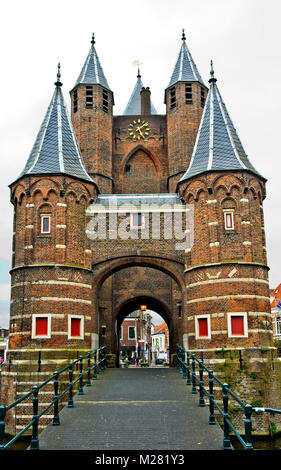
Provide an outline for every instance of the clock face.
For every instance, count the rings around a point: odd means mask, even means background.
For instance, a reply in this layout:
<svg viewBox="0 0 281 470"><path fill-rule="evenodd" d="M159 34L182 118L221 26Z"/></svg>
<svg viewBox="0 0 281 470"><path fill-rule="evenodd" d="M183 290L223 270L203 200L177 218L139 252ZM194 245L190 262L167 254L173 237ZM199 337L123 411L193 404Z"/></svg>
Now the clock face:
<svg viewBox="0 0 281 470"><path fill-rule="evenodd" d="M133 122L129 125L128 129L130 137L135 141L143 139L144 140L147 138L150 132L149 124L146 121L139 119L135 120L133 120Z"/></svg>

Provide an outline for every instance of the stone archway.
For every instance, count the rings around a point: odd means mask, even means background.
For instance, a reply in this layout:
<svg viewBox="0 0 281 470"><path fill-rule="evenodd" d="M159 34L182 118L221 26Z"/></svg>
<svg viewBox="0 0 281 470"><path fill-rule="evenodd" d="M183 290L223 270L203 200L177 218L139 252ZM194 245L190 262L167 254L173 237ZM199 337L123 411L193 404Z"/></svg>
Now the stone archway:
<svg viewBox="0 0 281 470"><path fill-rule="evenodd" d="M94 275L93 290L93 297L96 307L96 315L97 323L95 328L99 335L99 343L108 345L109 351L116 356L118 355L118 330L121 318L125 317L135 307L139 308L139 301L146 301L148 308L155 311L161 315L168 325L170 333L171 353L175 352L175 346L177 342L182 342L185 298L184 277L184 265L177 260L152 256L132 255L106 260L93 266ZM144 282L144 278L148 282L156 279L159 284L161 280L159 295L152 285L150 290ZM128 286L124 280L123 287L120 283L120 272L131 271L127 278ZM138 277L136 273L138 269L143 270L140 277L142 286L134 282ZM164 283L170 290L170 298L165 301L165 295ZM117 297L114 293L119 292L123 289L125 295ZM182 306L180 317L178 304ZM118 276L118 283L115 281Z"/></svg>

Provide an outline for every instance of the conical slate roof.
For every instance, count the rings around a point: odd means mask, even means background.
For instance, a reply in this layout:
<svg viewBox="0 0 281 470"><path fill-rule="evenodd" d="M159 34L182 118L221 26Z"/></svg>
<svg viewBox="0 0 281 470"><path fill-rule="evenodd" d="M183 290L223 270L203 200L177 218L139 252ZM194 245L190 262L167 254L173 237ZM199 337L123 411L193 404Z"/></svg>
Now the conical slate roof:
<svg viewBox="0 0 281 470"><path fill-rule="evenodd" d="M85 62L83 66L79 76L75 84L74 88L80 84L88 84L90 85L95 84L99 84L104 87L111 91L108 84L105 76L99 59L94 45L95 44L94 35L93 33L91 43L91 47Z"/></svg>
<svg viewBox="0 0 281 470"><path fill-rule="evenodd" d="M255 169L249 160L236 131L230 117L216 84L216 79L213 77L214 73L212 68L211 71L210 87L197 136L189 168L179 182L179 183L192 177L208 171L239 170L247 170L260 176L264 179Z"/></svg>
<svg viewBox="0 0 281 470"><path fill-rule="evenodd" d="M141 113L141 96L140 94L141 90L144 86L142 82L140 73L138 71L137 80L135 86L131 95L128 103L123 113L123 115L140 115ZM151 103L151 114L158 114L152 102Z"/></svg>
<svg viewBox="0 0 281 470"><path fill-rule="evenodd" d="M56 87L44 119L25 167L18 179L26 175L59 174L64 174L88 181L93 183L84 166L81 154L80 153L74 132L63 97L61 89L60 75L58 72L58 81L55 83Z"/></svg>
<svg viewBox="0 0 281 470"><path fill-rule="evenodd" d="M186 38L183 29L182 40L182 45L169 83L168 88L176 83L181 81L188 82L199 82L204 85L205 85L199 73L196 65L194 61L186 43Z"/></svg>

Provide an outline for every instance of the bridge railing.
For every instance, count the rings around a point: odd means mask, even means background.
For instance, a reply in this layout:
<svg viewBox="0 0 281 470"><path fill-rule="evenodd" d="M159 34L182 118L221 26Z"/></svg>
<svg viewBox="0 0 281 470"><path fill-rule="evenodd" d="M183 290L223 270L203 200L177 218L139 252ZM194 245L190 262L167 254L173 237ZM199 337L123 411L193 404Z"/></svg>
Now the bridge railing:
<svg viewBox="0 0 281 470"><path fill-rule="evenodd" d="M0 450L4 450L8 448L18 440L28 429L32 427L32 432L30 446L30 450L39 450L39 434L38 432L39 420L49 409L53 407L53 416L52 425L60 425L59 408L59 400L68 393L68 399L67 408L74 408L73 395L73 391L76 383L78 387L78 395L83 395L84 378L87 377L86 384L88 387L92 385L91 380L96 380L101 373L106 369L106 345L88 353L71 362L61 370L57 371L45 381L34 387L22 397L7 406L0 406ZM32 396L33 416L29 423L15 436L4 445L5 431L5 417L7 412ZM53 381L54 393L52 402L39 413L39 391ZM68 372L68 386L59 394L59 379L62 374ZM76 378L73 368L78 365L79 372ZM84 368L85 360L88 367Z"/></svg>
<svg viewBox="0 0 281 470"><path fill-rule="evenodd" d="M253 408L250 404L246 404L237 397L230 389L227 383L222 383L214 374L212 370L210 370L204 365L203 360L198 359L195 354L192 354L181 346L177 344L177 368L179 372L186 381L186 385L191 385L191 390L192 394L197 394L199 388L199 407L206 407L205 396L209 397L209 425L215 424L215 407L223 418L223 430L224 434L223 441L223 450L231 450L230 433L232 431L245 450L253 450L252 439L252 413L270 412L281 414L281 410L269 408ZM244 439L231 422L229 415L229 395L240 405L245 417L244 422ZM221 387L223 407L219 406L214 397L214 381ZM205 370L208 376L208 389L204 384L203 375Z"/></svg>

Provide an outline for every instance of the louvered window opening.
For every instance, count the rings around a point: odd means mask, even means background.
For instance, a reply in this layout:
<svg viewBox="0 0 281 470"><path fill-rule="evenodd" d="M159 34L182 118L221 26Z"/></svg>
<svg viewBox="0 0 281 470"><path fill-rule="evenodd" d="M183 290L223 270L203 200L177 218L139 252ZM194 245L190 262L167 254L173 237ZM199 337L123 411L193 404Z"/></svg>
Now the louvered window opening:
<svg viewBox="0 0 281 470"><path fill-rule="evenodd" d="M93 87L91 86L86 86L86 108L88 109L93 107Z"/></svg>
<svg viewBox="0 0 281 470"><path fill-rule="evenodd" d="M192 104L192 84L188 83L190 84L186 84L185 88L185 92L186 104Z"/></svg>
<svg viewBox="0 0 281 470"><path fill-rule="evenodd" d="M76 113L78 109L78 93L76 89L73 93L73 112Z"/></svg>
<svg viewBox="0 0 281 470"><path fill-rule="evenodd" d="M176 108L176 90L174 86L172 89L171 87L170 94L170 109L174 108L175 106Z"/></svg>
<svg viewBox="0 0 281 470"><path fill-rule="evenodd" d="M108 103L108 93L107 91L103 89L103 111L107 113L108 111L109 104Z"/></svg>
<svg viewBox="0 0 281 470"><path fill-rule="evenodd" d="M205 91L203 87L199 87L201 88L201 106L204 107L205 103Z"/></svg>

